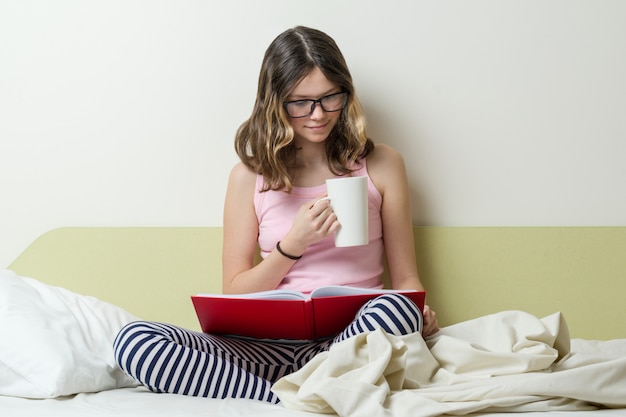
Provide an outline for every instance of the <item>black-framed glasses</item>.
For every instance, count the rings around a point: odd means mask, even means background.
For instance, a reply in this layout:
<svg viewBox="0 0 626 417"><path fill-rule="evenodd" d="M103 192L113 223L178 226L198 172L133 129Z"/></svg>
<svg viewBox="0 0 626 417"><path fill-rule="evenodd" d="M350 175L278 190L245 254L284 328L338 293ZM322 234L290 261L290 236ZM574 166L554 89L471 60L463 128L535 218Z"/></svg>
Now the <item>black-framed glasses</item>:
<svg viewBox="0 0 626 417"><path fill-rule="evenodd" d="M300 118L309 116L314 112L316 104L319 103L322 109L326 112L336 112L344 109L347 105L349 93L347 92L341 92L328 95L316 100L308 99L283 102L283 105L289 117L294 118Z"/></svg>

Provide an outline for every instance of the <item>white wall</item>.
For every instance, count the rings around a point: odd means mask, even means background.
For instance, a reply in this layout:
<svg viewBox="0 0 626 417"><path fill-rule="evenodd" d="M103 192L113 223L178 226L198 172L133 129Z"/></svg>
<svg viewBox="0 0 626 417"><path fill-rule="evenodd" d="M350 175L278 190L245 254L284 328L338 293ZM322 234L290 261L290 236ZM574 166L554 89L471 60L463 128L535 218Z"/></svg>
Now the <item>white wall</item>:
<svg viewBox="0 0 626 417"><path fill-rule="evenodd" d="M375 140L391 144L404 153L411 178L415 224L460 226L626 225L626 11L626 2L589 0L533 1L333 1L155 1L151 0L53 1L0 0L0 268L9 264L33 239L50 229L67 226L221 226L223 197L228 173L236 158L232 145L235 130L251 111L262 54L273 38L288 27L303 24L320 28L335 38L347 58L369 118L369 133Z"/></svg>

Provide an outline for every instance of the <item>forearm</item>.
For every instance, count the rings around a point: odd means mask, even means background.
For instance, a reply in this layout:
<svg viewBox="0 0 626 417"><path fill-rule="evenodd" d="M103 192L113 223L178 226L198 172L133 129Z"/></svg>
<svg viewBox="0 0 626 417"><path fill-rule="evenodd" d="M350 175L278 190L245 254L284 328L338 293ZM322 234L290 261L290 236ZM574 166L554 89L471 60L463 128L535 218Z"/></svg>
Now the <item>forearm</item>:
<svg viewBox="0 0 626 417"><path fill-rule="evenodd" d="M232 294L256 292L276 289L286 274L297 261L284 256L275 249L263 260L254 266L251 265L240 267L241 271L236 273L224 274L223 285L223 292ZM225 266L225 271L229 269ZM226 261L223 265L227 265Z"/></svg>
<svg viewBox="0 0 626 417"><path fill-rule="evenodd" d="M391 281L393 289L398 290L418 290L423 291L425 290L422 284L417 275L409 275L402 277L392 277Z"/></svg>

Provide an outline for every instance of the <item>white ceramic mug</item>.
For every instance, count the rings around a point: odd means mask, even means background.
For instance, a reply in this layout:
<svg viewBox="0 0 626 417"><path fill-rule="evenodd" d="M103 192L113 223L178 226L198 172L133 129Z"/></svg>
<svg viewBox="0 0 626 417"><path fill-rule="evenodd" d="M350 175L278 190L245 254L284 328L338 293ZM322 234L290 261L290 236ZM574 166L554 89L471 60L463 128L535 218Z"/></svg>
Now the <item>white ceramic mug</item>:
<svg viewBox="0 0 626 417"><path fill-rule="evenodd" d="M331 206L338 219L341 226L339 230L335 233L335 247L344 247L366 245L369 243L368 223L368 180L366 176L360 176L358 177L350 177L330 179L326 180L328 197Z"/></svg>

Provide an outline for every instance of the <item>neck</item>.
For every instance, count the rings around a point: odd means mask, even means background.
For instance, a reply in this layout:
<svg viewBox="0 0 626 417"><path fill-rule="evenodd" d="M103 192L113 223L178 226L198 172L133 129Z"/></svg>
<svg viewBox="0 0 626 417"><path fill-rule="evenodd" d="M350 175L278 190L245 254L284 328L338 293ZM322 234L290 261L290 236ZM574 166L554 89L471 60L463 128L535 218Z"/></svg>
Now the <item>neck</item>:
<svg viewBox="0 0 626 417"><path fill-rule="evenodd" d="M301 169L315 168L327 165L327 161L325 147L323 143L308 143L299 147L296 153L295 164L296 168Z"/></svg>
<svg viewBox="0 0 626 417"><path fill-rule="evenodd" d="M324 183L325 180L334 176L329 170L324 145L322 144L308 144L298 149L296 153L295 165L291 169L291 174L293 175L294 185L299 186L316 186Z"/></svg>

